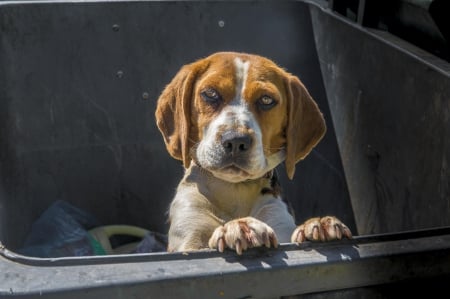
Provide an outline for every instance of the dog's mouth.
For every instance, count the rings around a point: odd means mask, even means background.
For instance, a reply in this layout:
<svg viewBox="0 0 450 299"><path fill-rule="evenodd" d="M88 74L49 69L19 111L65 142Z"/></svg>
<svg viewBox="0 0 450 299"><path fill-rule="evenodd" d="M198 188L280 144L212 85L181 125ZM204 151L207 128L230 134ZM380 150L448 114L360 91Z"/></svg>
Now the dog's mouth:
<svg viewBox="0 0 450 299"><path fill-rule="evenodd" d="M200 144L191 148L191 156L195 164L207 171L209 171L213 176L222 180L235 183L258 179L264 176L266 173L274 168L284 160L285 155L283 149L266 157L263 151L258 148L254 148L238 155L227 155L222 152L220 146L214 147L207 146L201 147Z"/></svg>
<svg viewBox="0 0 450 299"><path fill-rule="evenodd" d="M261 176L256 173L254 173L250 170L244 167L234 163L229 164L215 169L209 169L210 172L216 177L226 181L236 183L259 178Z"/></svg>
<svg viewBox="0 0 450 299"><path fill-rule="evenodd" d="M231 174L236 175L241 177L245 177L250 176L250 173L241 167L233 163L233 164L228 165L217 170L219 172L226 174Z"/></svg>

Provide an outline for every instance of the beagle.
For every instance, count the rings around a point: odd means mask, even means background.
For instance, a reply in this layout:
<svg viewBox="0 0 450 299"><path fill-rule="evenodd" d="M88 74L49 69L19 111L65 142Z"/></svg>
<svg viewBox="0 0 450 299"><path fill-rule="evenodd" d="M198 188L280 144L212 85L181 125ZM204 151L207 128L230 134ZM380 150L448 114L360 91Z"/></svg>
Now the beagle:
<svg viewBox="0 0 450 299"><path fill-rule="evenodd" d="M335 217L331 216L312 218L297 227L294 220L280 194L280 189L274 168L284 161L289 179L293 179L296 163L305 158L326 132L324 119L317 105L299 79L283 70L270 60L261 56L231 52L220 52L182 67L160 96L155 114L158 127L162 134L168 151L171 156L182 161L185 168L185 175L179 184L169 212L168 252L189 251L210 248L223 252L227 247L240 254L246 249L259 246L277 247L278 243L291 242L298 243L308 240L331 240L353 237L348 227Z"/></svg>

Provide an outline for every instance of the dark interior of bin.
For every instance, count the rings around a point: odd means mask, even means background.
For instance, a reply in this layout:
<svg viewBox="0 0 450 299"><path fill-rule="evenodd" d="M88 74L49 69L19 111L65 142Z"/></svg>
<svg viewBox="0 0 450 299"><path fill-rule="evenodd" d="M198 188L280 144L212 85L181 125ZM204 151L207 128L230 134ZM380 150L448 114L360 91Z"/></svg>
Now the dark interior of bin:
<svg viewBox="0 0 450 299"><path fill-rule="evenodd" d="M182 163L169 157L154 119L155 104L160 93L182 65L217 51L239 51L259 54L271 58L303 81L323 112L327 122L328 132L316 149L305 160L298 164L294 181L287 179L282 165L280 171L285 196L292 202L298 222L316 215L334 214L348 224L354 232L366 230L357 226L330 109L329 96L341 90L327 90L333 79L332 63L324 65L327 40L340 44L339 36L347 36L351 44L343 47L357 49L361 44L356 33L344 26L338 34L322 31L322 26L337 27L317 9L312 13L308 4L301 2L139 2L53 3L5 5L0 8L0 241L12 250L20 247L33 222L53 201L64 200L95 215L103 224L132 224L163 233L167 231L166 212L178 182L183 173ZM412 209L420 208L421 198L396 198L396 194L390 194L389 200L402 201ZM366 76L366 83L357 88L369 88L367 100L378 99L380 86L369 86L370 77ZM386 214L410 211L401 205L390 211L381 207L371 210L381 214L380 222L386 220ZM392 64L370 71L371 75L381 78L392 71ZM446 220L432 221L431 207L419 227L442 224ZM394 115L379 116L378 124L390 126ZM384 93L396 99L403 90L394 86ZM418 228L406 220L398 229ZM358 149L362 152L367 150L366 142ZM358 68L347 67L346 71L354 73ZM351 51L342 57L351 60ZM403 135L401 131L392 130L392 134ZM364 203L364 197L351 198ZM373 160L370 152L367 164ZM385 148L377 148L376 155ZM409 126L406 120L400 125ZM357 93L348 97L351 101Z"/></svg>

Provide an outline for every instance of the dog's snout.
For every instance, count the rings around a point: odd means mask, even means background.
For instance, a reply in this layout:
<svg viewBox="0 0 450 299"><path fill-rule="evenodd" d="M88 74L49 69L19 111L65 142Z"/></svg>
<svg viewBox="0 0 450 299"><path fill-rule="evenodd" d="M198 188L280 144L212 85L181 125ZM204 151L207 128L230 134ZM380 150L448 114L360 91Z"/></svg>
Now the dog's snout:
<svg viewBox="0 0 450 299"><path fill-rule="evenodd" d="M234 155L241 153L243 153L249 150L252 144L252 137L248 134L242 134L234 132L225 132L222 136L222 145L225 150L227 154Z"/></svg>

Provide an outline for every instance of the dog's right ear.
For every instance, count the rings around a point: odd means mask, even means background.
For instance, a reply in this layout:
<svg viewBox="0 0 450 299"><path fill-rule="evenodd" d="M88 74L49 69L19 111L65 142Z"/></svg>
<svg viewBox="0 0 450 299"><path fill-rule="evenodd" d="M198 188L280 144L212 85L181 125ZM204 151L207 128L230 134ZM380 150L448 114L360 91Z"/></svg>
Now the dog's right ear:
<svg viewBox="0 0 450 299"><path fill-rule="evenodd" d="M155 114L157 125L163 136L167 149L171 156L178 160L182 160L185 167L189 166L191 158L189 152L190 109L193 96L194 88L199 68L196 63L183 66L170 83L164 89L158 100L157 107Z"/></svg>

